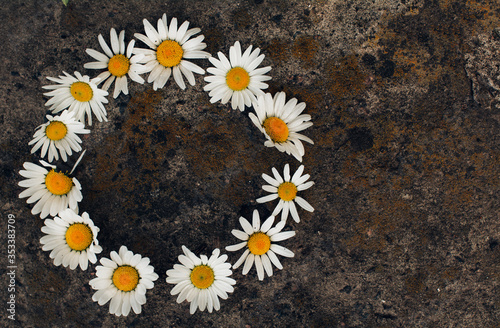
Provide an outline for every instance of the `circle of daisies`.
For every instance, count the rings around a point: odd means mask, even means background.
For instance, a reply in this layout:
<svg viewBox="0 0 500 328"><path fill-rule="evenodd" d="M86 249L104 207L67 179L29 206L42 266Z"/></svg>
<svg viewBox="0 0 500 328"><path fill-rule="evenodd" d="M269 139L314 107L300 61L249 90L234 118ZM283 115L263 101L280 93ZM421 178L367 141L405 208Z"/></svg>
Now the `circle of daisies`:
<svg viewBox="0 0 500 328"><path fill-rule="evenodd" d="M47 121L38 126L29 144L32 148L31 153L40 152L41 160L37 163L25 162L19 173L24 179L18 183L20 187L27 188L18 195L34 205L31 212L44 220L40 242L44 251L50 251L49 257L54 260L54 265L87 270L89 262L95 264L102 249L97 238L99 230L87 212L79 212L78 203L82 201L81 185L73 173L83 156L81 135L92 132L84 126L91 126L93 115L99 122L107 121L106 107L108 91L114 82L113 99L121 93L128 94L128 82L153 83L154 90L164 87L171 78L182 89L186 88L185 79L191 86L195 85L194 73L202 75L206 72L192 60L207 59L213 66L208 68L203 89L207 92L211 102L231 103L232 109L254 108L248 117L264 135L266 147L273 147L292 156L301 162L305 152L302 141L313 144L312 140L300 132L313 125L310 114L302 114L307 105L294 98L288 99L283 91L272 95L263 91L268 88L270 66L259 67L266 56L250 44L243 52L239 40L230 47L228 56L219 51L216 58L204 51L206 45L200 28L190 28L190 23L186 21L179 25L176 17L168 21L165 13L157 22L156 27L144 18L144 34L138 33L133 35L148 48L136 47L136 40L125 41L125 31L110 30L109 44L100 33L97 39L102 50L86 49L86 53L95 60L85 64L83 68L101 71L94 79L77 72L72 75L66 72L58 77L46 77L55 84L43 86L49 99L45 104L54 115L46 115ZM311 212L315 209L298 194L314 185L302 164L294 173L286 163L282 175L273 167L271 176L263 172L262 177L266 183L261 188L269 194L256 199L257 203L278 201L272 214L262 222L258 211L254 210L251 222L243 217L238 218L241 229L233 229L230 233L240 241L224 248L230 252L245 250L234 264L228 263L228 256L215 248L211 255L195 254L183 245L177 262L166 274L166 282L174 285L170 293L177 296L177 303L189 302L189 312L221 310L221 301L233 293L236 281L230 277L233 271L243 265L242 274L246 275L254 265L259 280L273 276L273 267L284 269L277 255L287 258L293 257L294 253L279 243L295 236L295 231L284 231L289 214L298 223L301 209ZM101 257L96 268L96 277L88 282L95 291L91 299L102 306L109 302L109 313L125 317L132 311L139 315L146 302L146 294L159 277L149 259L133 252L124 245L117 251L111 251L108 257ZM65 162L76 153L81 153L70 172L57 165L56 160ZM280 219L275 218L281 212Z"/></svg>

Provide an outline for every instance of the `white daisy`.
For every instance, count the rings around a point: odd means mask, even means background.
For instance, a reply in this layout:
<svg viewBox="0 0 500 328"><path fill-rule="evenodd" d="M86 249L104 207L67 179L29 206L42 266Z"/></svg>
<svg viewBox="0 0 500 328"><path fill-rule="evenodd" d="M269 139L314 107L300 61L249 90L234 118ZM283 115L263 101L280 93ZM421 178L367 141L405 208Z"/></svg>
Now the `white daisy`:
<svg viewBox="0 0 500 328"><path fill-rule="evenodd" d="M293 98L285 103L285 92L279 92L273 97L268 93L258 97L257 103L254 103L254 108L257 115L250 113L249 115L254 124L264 133L267 139L264 144L267 147L275 147L280 151L288 154L292 154L297 160L302 161L302 157L305 153L301 140L314 144L312 140L298 132L303 130L313 125L310 114L301 114L307 105L304 102L297 104L297 99Z"/></svg>
<svg viewBox="0 0 500 328"><path fill-rule="evenodd" d="M181 246L184 254L178 257L180 264L175 264L173 269L167 271L166 283L177 284L171 291L171 295L180 294L177 298L177 304L186 300L190 303L190 313L194 314L198 307L202 311L206 309L211 313L213 309L220 310L220 303L218 297L225 299L229 298L227 293L232 293L234 289L232 285L236 284L236 281L228 277L232 274L231 268L231 264L226 262L227 255L219 256L220 252L219 249L215 249L210 258L204 255L198 257L194 254L187 247Z"/></svg>
<svg viewBox="0 0 500 328"><path fill-rule="evenodd" d="M154 81L153 88L155 90L164 86L172 73L175 81L181 89L185 89L185 83L182 76L183 74L191 85L195 85L195 78L193 73L202 74L206 72L200 67L185 59L200 59L210 57L210 54L202 50L206 48L206 44L202 42L205 36L200 35L193 39L189 40L190 37L200 32L200 28L193 28L188 30L189 22L186 21L177 29L177 18L172 18L168 27L166 13L162 18L158 20L157 30L145 18L143 21L146 35L135 33L134 36L142 41L152 49L141 49L135 48L133 53L145 55L141 62L145 64L145 72L151 72L148 77L147 82L150 83Z"/></svg>
<svg viewBox="0 0 500 328"><path fill-rule="evenodd" d="M293 257L295 253L282 246L272 243L288 239L295 235L294 231L281 232L285 225L286 221L280 221L275 227L271 228L274 222L274 216L270 216L261 226L258 210L254 210L252 224L250 224L245 218L240 217L239 221L244 231L233 229L231 233L244 242L226 247L226 251L238 251L246 246L247 248L237 262L233 265L233 269L238 268L244 261L243 274L247 274L255 261L255 265L259 280L264 280L264 270L268 276L272 276L273 272L271 262L280 270L283 268L276 255L277 254L287 257Z"/></svg>
<svg viewBox="0 0 500 328"><path fill-rule="evenodd" d="M62 264L65 267L69 266L72 271L79 265L82 270L88 269L88 262L95 263L97 262L96 254L101 253L102 249L98 244L97 235L100 229L95 226L89 215L85 212L80 216L71 209L62 210L54 219L47 219L44 221L45 225L41 229L46 235L40 239L44 251L51 251L50 258L54 259L54 263L57 267Z"/></svg>
<svg viewBox="0 0 500 328"><path fill-rule="evenodd" d="M123 29L118 36L114 28L110 29L111 50L100 33L98 39L99 43L105 54L92 49L86 49L86 52L92 57L98 61L87 63L83 66L88 69L108 69L98 76L100 80L97 85L106 80L102 87L102 89L107 91L116 78L113 98L117 98L120 93L128 94L127 74L133 81L140 83L144 83L144 79L138 75L143 72L143 66L139 62L143 56L139 55L132 56L135 44L135 40L130 41L126 49L125 46L125 32Z"/></svg>
<svg viewBox="0 0 500 328"><path fill-rule="evenodd" d="M20 170L19 174L27 179L18 182L18 185L27 189L20 193L19 198L29 197L27 200L27 204L36 203L32 210L32 214L37 215L39 212L42 219L48 215L55 216L61 211L69 207L78 213L78 202L82 201L81 185L77 179L57 170L56 166L41 160L40 162L43 166L37 165L30 162L24 162L23 167L27 170ZM43 167L50 167L50 171Z"/></svg>
<svg viewBox="0 0 500 328"><path fill-rule="evenodd" d="M96 273L97 277L89 281L90 286L97 291L93 295L92 299L100 305L105 305L110 299L109 312L118 316L127 316L132 308L137 315L141 313L141 305L146 304L146 290L154 287L154 281L158 280L158 275L154 271L153 266L149 265L150 261L147 257L142 258L139 254L134 254L130 251L125 246L121 246L118 254L113 250L110 254L111 259L103 257L99 260L102 265L96 266Z"/></svg>
<svg viewBox="0 0 500 328"><path fill-rule="evenodd" d="M272 215L275 216L281 211L281 220L285 221L288 216L289 211L293 218L298 223L300 220L294 201L304 209L310 212L314 212L314 209L306 200L299 196L297 196L297 192L305 190L311 187L315 183L311 181L306 181L310 178L310 174L302 175L305 165L301 165L291 178L289 164L286 164L284 168L284 174L283 179L273 166L272 170L274 178L266 174L262 174L263 179L271 185L263 185L262 188L272 194L256 199L257 203L265 203L280 198L280 200L273 212Z"/></svg>
<svg viewBox="0 0 500 328"><path fill-rule="evenodd" d="M83 76L78 72L75 72L75 78L64 71L65 76L59 76L59 78L47 77L48 80L58 83L59 84L42 86L42 88L52 91L43 94L52 98L45 103L53 113L57 113L67 108L69 112L72 112L77 120L81 122L85 122L85 115L87 115L88 124L92 126L92 111L99 121L107 121L107 114L103 104L108 103L108 99L104 98L108 95L107 91L99 89L97 85L100 79L96 78L90 80L87 75Z"/></svg>
<svg viewBox="0 0 500 328"><path fill-rule="evenodd" d="M84 128L84 124L75 120L74 115L66 110L58 116L47 115L48 122L38 126L33 138L29 143L29 145L34 145L31 151L32 154L41 148L41 153L42 159L48 153L48 158L49 162L59 159L59 152L63 161L67 162L67 156L71 156L73 151L78 152L82 150L80 143L83 141L76 134L86 134L90 133L90 130Z"/></svg>
<svg viewBox="0 0 500 328"><path fill-rule="evenodd" d="M231 98L231 105L233 109L239 108L241 112L245 110L245 106L250 107L257 99L256 97L265 94L261 89L265 89L269 86L263 82L271 79L271 77L263 75L271 70L270 66L259 68L257 69L265 57L263 54L259 56L260 49L256 48L252 53L252 46L249 46L243 54L241 50L240 44L237 40L234 45L229 48L229 61L226 56L218 51L219 60L214 57L209 58L210 62L216 67L207 68L207 72L214 75L203 78L208 83L204 88L205 91L209 91L210 101L212 104L221 99L221 104L226 104Z"/></svg>

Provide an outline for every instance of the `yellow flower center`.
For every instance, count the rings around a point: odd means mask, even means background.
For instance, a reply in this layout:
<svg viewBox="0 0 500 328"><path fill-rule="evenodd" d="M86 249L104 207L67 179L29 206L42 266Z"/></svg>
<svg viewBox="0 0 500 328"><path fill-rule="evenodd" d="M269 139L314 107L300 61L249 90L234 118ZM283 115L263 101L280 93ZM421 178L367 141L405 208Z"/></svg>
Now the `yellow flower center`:
<svg viewBox="0 0 500 328"><path fill-rule="evenodd" d="M45 183L46 187L52 194L57 195L64 195L68 193L71 189L73 185L71 178L61 172L57 172L53 169L49 172L48 172L45 178Z"/></svg>
<svg viewBox="0 0 500 328"><path fill-rule="evenodd" d="M226 75L226 82L229 88L235 91L240 91L246 89L250 82L250 77L247 71L244 69L240 67L233 67Z"/></svg>
<svg viewBox="0 0 500 328"><path fill-rule="evenodd" d="M248 242L248 247L251 253L255 255L262 255L264 254L270 249L271 243L269 236L262 232L256 232L249 237Z"/></svg>
<svg viewBox="0 0 500 328"><path fill-rule="evenodd" d="M190 279L191 281L194 286L200 289L205 289L211 286L213 283L215 279L214 272L212 268L206 265L199 265L195 267L194 267L192 271L191 270Z"/></svg>
<svg viewBox="0 0 500 328"><path fill-rule="evenodd" d="M279 118L275 117L268 117L263 124L266 132L273 141L279 143L285 142L288 138L289 134L289 129L285 122Z"/></svg>
<svg viewBox="0 0 500 328"><path fill-rule="evenodd" d="M46 127L45 132L46 136L51 140L55 141L63 139L66 136L67 132L67 128L65 124L59 121L53 121Z"/></svg>
<svg viewBox="0 0 500 328"><path fill-rule="evenodd" d="M157 47L156 52L157 59L159 63L165 67L173 67L178 65L181 61L184 52L182 48L178 42L171 40L165 40Z"/></svg>
<svg viewBox="0 0 500 328"><path fill-rule="evenodd" d="M83 102L87 102L92 99L93 95L93 93L92 89L88 83L84 82L73 82L70 87L70 91L73 97L78 101Z"/></svg>
<svg viewBox="0 0 500 328"><path fill-rule="evenodd" d="M112 280L116 288L122 291L127 292L134 290L138 284L139 280L139 275L137 270L133 267L127 265L123 265L118 267L113 273Z"/></svg>
<svg viewBox="0 0 500 328"><path fill-rule="evenodd" d="M92 242L93 238L92 232L89 226L85 224L81 223L76 223L69 226L66 232L65 239L66 237L66 242L70 248L76 251L82 251L88 248Z"/></svg>
<svg viewBox="0 0 500 328"><path fill-rule="evenodd" d="M294 199L295 199L297 192L297 188L295 184L290 182L283 182L278 188L278 196L284 201L290 201Z"/></svg>
<svg viewBox="0 0 500 328"><path fill-rule="evenodd" d="M111 58L110 59L108 63L108 70L111 74L115 76L120 77L124 75L129 71L130 63L129 59L125 56L122 54L118 54L116 55L115 55Z"/></svg>

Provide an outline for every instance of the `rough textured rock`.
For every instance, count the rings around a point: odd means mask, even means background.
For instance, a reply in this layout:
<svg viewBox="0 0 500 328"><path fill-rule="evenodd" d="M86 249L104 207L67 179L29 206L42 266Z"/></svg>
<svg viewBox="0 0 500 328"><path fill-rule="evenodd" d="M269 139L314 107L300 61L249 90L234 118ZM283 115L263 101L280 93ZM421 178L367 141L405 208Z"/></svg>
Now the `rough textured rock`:
<svg viewBox="0 0 500 328"><path fill-rule="evenodd" d="M500 223L499 219L500 157L500 34L500 6L497 0L399 0L369 1L313 0L305 1L259 0L95 1L71 0L66 8L57 0L24 1L11 0L0 8L1 63L0 108L0 212L2 220L1 286L4 308L9 296L7 292L7 215L16 217L16 323L10 321L3 310L0 326L47 327L500 327ZM259 282L254 269L246 276L235 270L236 288L218 312L189 314L189 305L176 303L164 273L176 263L183 244L202 255L237 242L229 232L238 226L238 216L250 217L256 207L263 217L271 212L275 203L257 204L254 200L263 195L261 174L289 163L294 171L300 164L292 157L263 146L264 138L249 120L247 112L233 111L229 105L211 104L200 75L195 86L182 91L170 80L162 90L152 91L152 84L130 84L130 95L111 99L107 107L109 122L95 123L83 141L87 152L76 174L84 189L80 211L86 211L100 228L99 239L106 257L123 244L136 253L148 256L160 277L148 295L142 314L119 318L108 313L108 307L95 304L88 281L95 276L95 265L84 272L55 266L40 244L42 220L31 214L31 206L17 196L21 192L19 171L25 161L38 161L39 154L30 154L29 140L47 112L41 86L50 84L46 77L76 70L94 77L97 73L82 66L92 60L85 52L86 48L100 49L97 39L99 32L108 37L110 28L125 29L127 41L143 29L142 20L156 21L164 13L202 29L210 53L226 52L235 41L261 48L266 57L263 64L272 66L269 92L282 91L307 103L306 112L312 115L314 126L304 132L316 142L307 146L303 163L316 185L301 194L316 208L313 213L300 211L301 223L290 221L286 229L297 231L296 237L281 243L296 253L294 259L283 259L284 269ZM240 255L232 252L228 257L233 264ZM195 62L207 69L207 59Z"/></svg>

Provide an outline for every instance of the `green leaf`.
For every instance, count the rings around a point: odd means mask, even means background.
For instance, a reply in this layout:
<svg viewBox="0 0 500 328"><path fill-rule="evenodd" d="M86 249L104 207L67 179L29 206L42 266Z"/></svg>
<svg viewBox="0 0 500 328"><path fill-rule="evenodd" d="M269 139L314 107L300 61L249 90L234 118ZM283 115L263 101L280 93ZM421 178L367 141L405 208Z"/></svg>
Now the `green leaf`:
<svg viewBox="0 0 500 328"><path fill-rule="evenodd" d="M62 0L63 3L66 7L67 5L69 1L70 0Z"/></svg>

